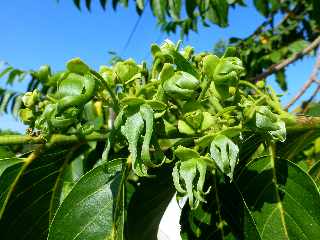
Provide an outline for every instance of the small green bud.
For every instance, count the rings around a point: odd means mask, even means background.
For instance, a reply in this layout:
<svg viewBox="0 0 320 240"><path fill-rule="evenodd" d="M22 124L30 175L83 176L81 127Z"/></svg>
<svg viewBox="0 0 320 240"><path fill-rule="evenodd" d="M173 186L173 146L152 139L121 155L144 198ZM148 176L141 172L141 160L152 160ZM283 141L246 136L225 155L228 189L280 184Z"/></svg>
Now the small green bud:
<svg viewBox="0 0 320 240"><path fill-rule="evenodd" d="M38 79L42 82L43 82L47 81L49 77L51 74L51 70L49 65L44 65L40 67L37 74L38 74Z"/></svg>
<svg viewBox="0 0 320 240"><path fill-rule="evenodd" d="M89 66L85 63L79 58L74 58L70 60L69 60L66 65L67 68L70 72L80 74L82 75L88 73L90 70Z"/></svg>
<svg viewBox="0 0 320 240"><path fill-rule="evenodd" d="M256 84L256 85L259 89L263 89L265 86L265 81L261 80L263 81L258 81Z"/></svg>
<svg viewBox="0 0 320 240"><path fill-rule="evenodd" d="M23 97L22 96L22 101L25 107L30 108L31 108L39 101L40 97L40 92L37 90L32 91L34 92L29 92L25 93Z"/></svg>
<svg viewBox="0 0 320 240"><path fill-rule="evenodd" d="M31 124L34 116L32 110L28 109L20 109L19 114L19 116L22 122L27 125Z"/></svg>

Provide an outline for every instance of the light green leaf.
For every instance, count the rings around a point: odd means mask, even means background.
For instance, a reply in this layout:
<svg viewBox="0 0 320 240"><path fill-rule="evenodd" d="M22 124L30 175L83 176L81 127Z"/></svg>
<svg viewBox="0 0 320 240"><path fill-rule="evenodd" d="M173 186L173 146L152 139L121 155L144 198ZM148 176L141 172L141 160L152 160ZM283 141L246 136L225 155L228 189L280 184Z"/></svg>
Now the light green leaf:
<svg viewBox="0 0 320 240"><path fill-rule="evenodd" d="M214 139L211 144L210 151L211 157L215 162L221 171L230 177L231 181L233 179L233 175L234 173L235 167L238 161L239 148L238 147L232 140L227 137L223 135L219 135L214 138Z"/></svg>
<svg viewBox="0 0 320 240"><path fill-rule="evenodd" d="M122 178L120 173L123 165L121 160L108 162L95 168L86 174L79 180L70 193L60 206L51 224L48 237L48 240L53 240L57 239L61 240L80 239L93 240L118 239L122 239L122 233L118 231L116 223L125 219L114 219L114 214L115 208L120 207L116 204L122 204L120 199L119 203L117 198L121 199L121 194L123 186ZM66 231L66 226L68 226L68 231Z"/></svg>
<svg viewBox="0 0 320 240"><path fill-rule="evenodd" d="M128 117L125 123L126 124L121 127L121 131L128 141L129 145L129 150L131 154L132 165L133 169L137 175L142 176L146 176L147 174L147 169L145 165L141 162L140 156L138 156L138 142L143 130L144 126L144 122L140 112L138 112Z"/></svg>

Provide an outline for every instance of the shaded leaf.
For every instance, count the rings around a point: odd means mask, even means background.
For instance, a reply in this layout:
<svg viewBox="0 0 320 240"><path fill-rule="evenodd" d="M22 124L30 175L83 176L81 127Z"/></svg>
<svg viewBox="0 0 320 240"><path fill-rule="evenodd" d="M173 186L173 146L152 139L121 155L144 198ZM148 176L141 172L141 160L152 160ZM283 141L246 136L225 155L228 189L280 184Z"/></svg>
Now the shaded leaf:
<svg viewBox="0 0 320 240"><path fill-rule="evenodd" d="M7 202L0 223L1 239L8 239L12 240L21 239L47 239L47 234L49 226L49 222L59 204L60 196L62 185L62 176L65 168L73 153L69 146L65 146L64 150L56 148L54 153L49 150L42 153L34 152L28 158L24 160L24 164L18 163L7 169L1 177L0 185L5 184L9 191L7 195Z"/></svg>
<svg viewBox="0 0 320 240"><path fill-rule="evenodd" d="M151 173L156 177L150 178L145 178L140 181L137 189L134 193L129 204L128 209L128 240L156 240L160 221L167 207L175 192L172 182L171 167L163 167Z"/></svg>
<svg viewBox="0 0 320 240"><path fill-rule="evenodd" d="M101 239L122 239L121 237L117 238L117 231L115 223L118 219L113 219L114 213L116 206L117 199L121 193L122 185L121 178L122 160L115 160L117 161L108 162L95 168L83 176L76 184L59 208L51 224L49 233L48 240L52 240L57 239L61 240L66 239L87 239L85 240L93 239L97 240ZM66 226L68 226L68 231L65 230Z"/></svg>

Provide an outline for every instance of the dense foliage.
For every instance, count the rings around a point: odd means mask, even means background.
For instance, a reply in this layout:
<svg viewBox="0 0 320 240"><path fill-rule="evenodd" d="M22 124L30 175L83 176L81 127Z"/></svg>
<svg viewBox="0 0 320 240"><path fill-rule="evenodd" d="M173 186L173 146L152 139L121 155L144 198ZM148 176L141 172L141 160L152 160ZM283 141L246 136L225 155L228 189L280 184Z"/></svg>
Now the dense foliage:
<svg viewBox="0 0 320 240"><path fill-rule="evenodd" d="M315 181L319 183L319 161L307 174L308 167L301 168L297 165L306 146L319 136L320 119L316 117L297 117L283 110L275 92L262 81L253 84L245 80L246 71L235 48L229 47L221 57L208 53L196 53L190 45L182 49L179 45L166 40L162 45L152 45L153 64L148 68L145 62L138 64L132 59L117 62L114 66L102 66L97 72L77 58L68 61L65 71L53 73L48 65L33 74L45 80L44 89L25 93L22 98L23 107L19 111L20 120L29 125L29 134L25 136L9 135L0 138L0 145L23 144L29 147L18 154L3 146L0 153L0 221L1 239L155 239L162 214L176 191L179 197L187 197L181 219L181 236L185 239L316 239L320 236L320 193ZM319 145L309 146L309 155L319 153Z"/></svg>

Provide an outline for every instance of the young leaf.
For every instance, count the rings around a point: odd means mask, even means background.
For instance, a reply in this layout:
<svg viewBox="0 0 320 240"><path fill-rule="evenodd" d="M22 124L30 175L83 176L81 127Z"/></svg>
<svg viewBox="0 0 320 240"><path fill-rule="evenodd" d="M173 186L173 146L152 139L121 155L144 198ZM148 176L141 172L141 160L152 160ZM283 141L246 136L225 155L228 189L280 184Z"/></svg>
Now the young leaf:
<svg viewBox="0 0 320 240"><path fill-rule="evenodd" d="M59 208L51 224L48 237L48 240L52 240L59 239L59 240L82 239L102 240L107 239L123 239L117 235L122 233L118 233L116 223L125 219L114 219L114 212L115 208L120 207L116 204L122 204L121 193L123 186L123 178L121 177L122 161L120 160L117 160L108 162L95 168L83 176L76 184ZM120 202L116 202L119 197ZM66 232L66 226L68 226L68 230Z"/></svg>
<svg viewBox="0 0 320 240"><path fill-rule="evenodd" d="M125 123L126 124L121 127L121 133L125 136L128 141L129 145L129 150L131 154L132 166L133 169L137 175L142 176L146 176L147 174L147 169L145 165L142 162L139 155L138 154L138 143L139 139L141 136L144 126L144 122L142 117L140 113L138 112L128 117Z"/></svg>
<svg viewBox="0 0 320 240"><path fill-rule="evenodd" d="M211 157L215 162L221 171L230 177L231 181L233 179L233 175L235 167L238 161L238 157L239 149L237 145L230 139L227 137L223 135L219 135L214 138L214 139L211 144L210 151Z"/></svg>

